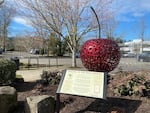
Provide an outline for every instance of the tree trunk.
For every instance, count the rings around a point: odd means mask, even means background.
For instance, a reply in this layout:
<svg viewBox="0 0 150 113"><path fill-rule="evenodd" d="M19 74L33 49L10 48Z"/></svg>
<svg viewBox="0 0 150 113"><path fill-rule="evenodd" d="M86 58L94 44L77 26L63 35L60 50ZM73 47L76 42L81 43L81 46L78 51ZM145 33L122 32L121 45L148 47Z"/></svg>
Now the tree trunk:
<svg viewBox="0 0 150 113"><path fill-rule="evenodd" d="M4 37L3 42L3 49L5 53L6 48L6 44L7 32L7 27L5 22L3 30L3 39Z"/></svg>
<svg viewBox="0 0 150 113"><path fill-rule="evenodd" d="M76 52L74 51L72 51L72 67L77 67L76 58Z"/></svg>

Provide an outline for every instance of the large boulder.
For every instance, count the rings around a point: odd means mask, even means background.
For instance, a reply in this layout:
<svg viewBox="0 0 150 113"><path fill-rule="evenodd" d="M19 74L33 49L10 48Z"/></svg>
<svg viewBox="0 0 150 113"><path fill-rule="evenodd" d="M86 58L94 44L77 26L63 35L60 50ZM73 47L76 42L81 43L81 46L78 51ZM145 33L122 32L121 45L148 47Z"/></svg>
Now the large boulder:
<svg viewBox="0 0 150 113"><path fill-rule="evenodd" d="M8 86L2 86L4 87L0 87L0 113L12 113L12 112L17 106L17 93L15 88Z"/></svg>
<svg viewBox="0 0 150 113"><path fill-rule="evenodd" d="M46 95L42 95L38 96L31 96L26 98L25 109L25 113L54 113L55 100L54 97L53 97Z"/></svg>

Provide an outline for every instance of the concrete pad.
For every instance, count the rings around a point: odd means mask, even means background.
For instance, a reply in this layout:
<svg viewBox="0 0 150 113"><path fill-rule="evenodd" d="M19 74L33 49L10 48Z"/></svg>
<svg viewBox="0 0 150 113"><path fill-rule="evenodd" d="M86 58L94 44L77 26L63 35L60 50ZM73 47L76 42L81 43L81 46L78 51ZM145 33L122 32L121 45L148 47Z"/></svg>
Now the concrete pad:
<svg viewBox="0 0 150 113"><path fill-rule="evenodd" d="M38 70L18 70L16 73L16 74L21 75L23 76L21 77L23 77L25 82L29 82L34 81L41 79L40 74L42 74L42 71L44 70L40 69Z"/></svg>

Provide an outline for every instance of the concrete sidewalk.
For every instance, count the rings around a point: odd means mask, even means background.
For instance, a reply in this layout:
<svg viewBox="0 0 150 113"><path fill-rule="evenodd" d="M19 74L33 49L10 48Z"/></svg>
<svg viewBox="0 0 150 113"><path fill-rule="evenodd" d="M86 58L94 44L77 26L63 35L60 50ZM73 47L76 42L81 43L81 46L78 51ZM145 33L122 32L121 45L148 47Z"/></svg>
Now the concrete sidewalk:
<svg viewBox="0 0 150 113"><path fill-rule="evenodd" d="M24 79L25 82L29 82L38 80L39 78L40 80L40 74L41 74L43 70L19 70L15 73L18 75L21 75Z"/></svg>
<svg viewBox="0 0 150 113"><path fill-rule="evenodd" d="M50 71L57 70L62 70L66 68L38 68L36 69L22 70L17 70L16 74L19 75L21 75L24 79L25 82L30 82L35 81L41 79L40 75L42 74L43 70L52 70Z"/></svg>

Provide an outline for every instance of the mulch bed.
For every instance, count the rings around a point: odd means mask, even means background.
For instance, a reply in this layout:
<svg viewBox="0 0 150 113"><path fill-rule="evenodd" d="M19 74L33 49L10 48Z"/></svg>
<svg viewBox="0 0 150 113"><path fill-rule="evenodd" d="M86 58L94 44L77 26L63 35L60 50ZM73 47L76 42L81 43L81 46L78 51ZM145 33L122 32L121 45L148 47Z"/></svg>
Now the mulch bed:
<svg viewBox="0 0 150 113"><path fill-rule="evenodd" d="M146 97L136 96L117 96L113 93L111 85L112 84L114 85L116 81L111 80L108 85L107 92L107 100L96 99L92 98L82 97L69 95L65 95L61 94L60 97L61 105L60 109L60 113L150 113L150 108L149 110L150 104L150 99ZM49 95L56 96L56 92L58 85L42 85L38 83L34 82L26 82L22 83L16 83L15 86L18 92L18 109L13 113L24 113L24 104L25 98L29 96L42 95ZM118 76L113 76L113 78L117 77L118 81L121 81L121 77L122 78L119 74Z"/></svg>

